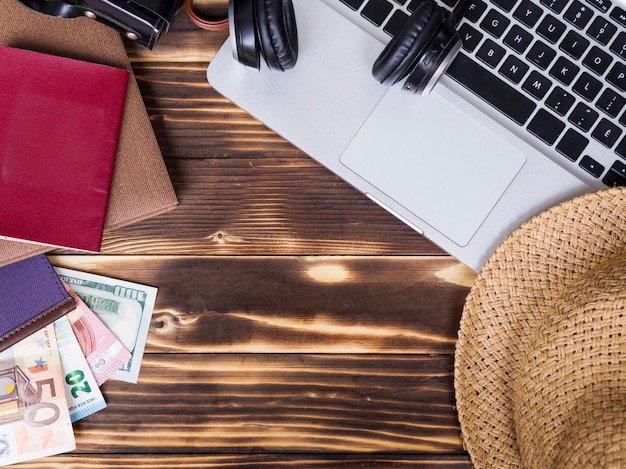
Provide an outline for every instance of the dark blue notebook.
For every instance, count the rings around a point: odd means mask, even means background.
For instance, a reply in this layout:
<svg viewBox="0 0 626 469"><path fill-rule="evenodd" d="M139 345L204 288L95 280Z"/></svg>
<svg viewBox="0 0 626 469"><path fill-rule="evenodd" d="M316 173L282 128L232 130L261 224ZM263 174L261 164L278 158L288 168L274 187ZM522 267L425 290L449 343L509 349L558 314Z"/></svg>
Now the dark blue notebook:
<svg viewBox="0 0 626 469"><path fill-rule="evenodd" d="M0 351L4 350L17 342L69 312L75 307L74 301L63 286L58 276L46 256L42 254L0 268Z"/></svg>

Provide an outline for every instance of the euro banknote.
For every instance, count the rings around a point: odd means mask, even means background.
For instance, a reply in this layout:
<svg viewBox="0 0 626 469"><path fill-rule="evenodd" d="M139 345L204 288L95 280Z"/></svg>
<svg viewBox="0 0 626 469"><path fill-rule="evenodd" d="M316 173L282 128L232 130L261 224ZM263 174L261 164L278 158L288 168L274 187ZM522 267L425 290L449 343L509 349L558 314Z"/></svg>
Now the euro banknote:
<svg viewBox="0 0 626 469"><path fill-rule="evenodd" d="M70 287L64 282L66 287L76 303L76 308L66 315L70 322L71 326L96 380L99 387L107 380L131 357L130 353L119 340Z"/></svg>
<svg viewBox="0 0 626 469"><path fill-rule="evenodd" d="M60 356L64 379L65 392L70 414L71 421L75 422L105 408L106 403L95 378L89 366L71 326L68 318L65 316L54 322L57 345Z"/></svg>
<svg viewBox="0 0 626 469"><path fill-rule="evenodd" d="M64 378L55 336L54 325L50 324L0 354L0 465L6 465L75 450L75 441L63 384Z"/></svg>

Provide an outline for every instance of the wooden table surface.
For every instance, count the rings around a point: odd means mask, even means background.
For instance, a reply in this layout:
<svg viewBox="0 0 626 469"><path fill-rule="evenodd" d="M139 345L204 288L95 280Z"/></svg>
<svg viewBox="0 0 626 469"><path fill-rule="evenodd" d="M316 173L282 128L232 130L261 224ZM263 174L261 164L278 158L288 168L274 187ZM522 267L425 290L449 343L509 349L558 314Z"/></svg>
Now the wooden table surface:
<svg viewBox="0 0 626 469"><path fill-rule="evenodd" d="M453 390L454 346L463 303L475 274L218 94L205 80L206 67L228 33L201 31L181 12L152 52L128 42L126 47L180 204L176 210L106 235L101 256L58 254L49 257L54 264L152 285L159 290L138 385L109 380L102 388L109 407L75 424L77 451L21 465L32 468L221 468L232 467L383 468L471 468L461 443Z"/></svg>

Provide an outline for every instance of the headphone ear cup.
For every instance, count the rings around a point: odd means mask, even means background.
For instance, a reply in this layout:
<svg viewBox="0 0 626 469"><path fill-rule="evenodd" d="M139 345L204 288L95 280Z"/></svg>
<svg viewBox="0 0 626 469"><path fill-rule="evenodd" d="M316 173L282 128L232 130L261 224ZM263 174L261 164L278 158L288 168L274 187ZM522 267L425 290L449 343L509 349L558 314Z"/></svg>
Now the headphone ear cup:
<svg viewBox="0 0 626 469"><path fill-rule="evenodd" d="M229 27L233 57L241 63L246 66L259 69L260 65L260 53L257 39L254 8L253 0L230 0L228 6Z"/></svg>
<svg viewBox="0 0 626 469"><path fill-rule="evenodd" d="M437 34L445 17L443 10L432 0L427 0L419 5L400 32L388 43L376 60L372 69L373 77L383 84L392 84L407 76L416 62L427 46Z"/></svg>
<svg viewBox="0 0 626 469"><path fill-rule="evenodd" d="M408 75L402 89L418 94L428 94L446 70L455 57L462 46L462 41L453 21L448 19L442 26L434 39L422 55Z"/></svg>
<svg viewBox="0 0 626 469"><path fill-rule="evenodd" d="M261 53L270 69L284 71L293 67L297 61L298 51L297 28L292 0L255 0L255 7L256 25Z"/></svg>

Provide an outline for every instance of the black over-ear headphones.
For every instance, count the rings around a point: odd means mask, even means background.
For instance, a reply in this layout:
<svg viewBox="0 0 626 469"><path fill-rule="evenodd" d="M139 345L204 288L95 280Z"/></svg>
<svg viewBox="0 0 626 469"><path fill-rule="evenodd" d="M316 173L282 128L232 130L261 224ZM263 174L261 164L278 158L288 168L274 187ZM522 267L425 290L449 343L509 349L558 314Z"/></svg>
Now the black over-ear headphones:
<svg viewBox="0 0 626 469"><path fill-rule="evenodd" d="M297 31L293 5L291 0L230 0L228 13L233 53L236 59L243 64L250 67L260 69L260 56L262 56L270 69L282 71L292 68L295 64L298 56Z"/></svg>
<svg viewBox="0 0 626 469"><path fill-rule="evenodd" d="M422 0L405 25L386 46L373 65L372 74L382 84L394 84L406 78L403 89L422 94L427 94L443 73L461 47L461 40L456 28L461 20L466 0L459 0L451 14L433 0ZM229 0L229 24L233 54L238 61L249 67L260 68L261 55L270 69L284 71L293 67L297 60L298 49L297 42L297 31L292 0Z"/></svg>

